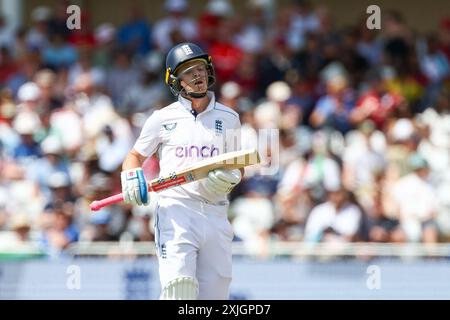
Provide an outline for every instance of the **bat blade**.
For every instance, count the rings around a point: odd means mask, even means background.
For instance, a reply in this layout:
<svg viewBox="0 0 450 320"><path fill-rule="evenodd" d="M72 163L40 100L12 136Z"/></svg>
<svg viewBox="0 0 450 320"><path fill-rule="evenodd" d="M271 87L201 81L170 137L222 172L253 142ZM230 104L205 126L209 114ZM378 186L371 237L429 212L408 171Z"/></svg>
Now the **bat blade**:
<svg viewBox="0 0 450 320"><path fill-rule="evenodd" d="M260 158L256 149L250 149L248 150L236 151L223 154L200 161L189 167L162 177L154 179L148 183L148 191L152 191L157 192L191 182L199 180L206 177L210 171L221 168L226 169L237 169L260 163ZM89 206L92 211L97 211L106 206L123 201L123 194L117 194L101 200L95 201Z"/></svg>
<svg viewBox="0 0 450 320"><path fill-rule="evenodd" d="M210 171L220 168L229 169L237 169L260 163L260 158L258 153L254 148L249 150L237 151L227 153L206 159L198 162L192 166L173 173L165 177L161 177L153 180L149 183L149 191L160 191L172 187L198 180L206 177Z"/></svg>

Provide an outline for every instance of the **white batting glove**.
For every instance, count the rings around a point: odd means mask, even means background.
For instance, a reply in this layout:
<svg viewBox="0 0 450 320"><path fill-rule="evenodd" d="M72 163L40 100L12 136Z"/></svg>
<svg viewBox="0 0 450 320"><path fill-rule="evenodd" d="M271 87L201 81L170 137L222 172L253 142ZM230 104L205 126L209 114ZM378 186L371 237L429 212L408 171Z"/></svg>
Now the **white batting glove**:
<svg viewBox="0 0 450 320"><path fill-rule="evenodd" d="M130 204L141 205L147 205L149 202L149 194L147 190L147 185L142 168L135 168L127 170L121 172L121 180L123 197L125 202Z"/></svg>
<svg viewBox="0 0 450 320"><path fill-rule="evenodd" d="M240 182L242 177L241 172L239 169L228 170L224 169L217 169L209 172L206 183L206 187L211 190L215 193L221 195L230 193L233 188Z"/></svg>

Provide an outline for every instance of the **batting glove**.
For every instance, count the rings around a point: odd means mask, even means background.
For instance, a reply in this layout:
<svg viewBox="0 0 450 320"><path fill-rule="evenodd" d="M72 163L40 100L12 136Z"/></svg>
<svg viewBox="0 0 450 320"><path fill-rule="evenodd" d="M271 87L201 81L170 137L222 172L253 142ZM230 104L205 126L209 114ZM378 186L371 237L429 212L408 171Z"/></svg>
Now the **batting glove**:
<svg viewBox="0 0 450 320"><path fill-rule="evenodd" d="M215 193L220 195L222 194L226 194L230 193L233 188L240 182L242 177L240 169L227 170L223 169L215 169L217 170L209 171L206 183L206 187L211 190Z"/></svg>
<svg viewBox="0 0 450 320"><path fill-rule="evenodd" d="M135 168L127 170L121 172L121 180L123 197L125 202L130 204L143 205L147 205L149 201L148 193L147 189L147 185L142 168Z"/></svg>

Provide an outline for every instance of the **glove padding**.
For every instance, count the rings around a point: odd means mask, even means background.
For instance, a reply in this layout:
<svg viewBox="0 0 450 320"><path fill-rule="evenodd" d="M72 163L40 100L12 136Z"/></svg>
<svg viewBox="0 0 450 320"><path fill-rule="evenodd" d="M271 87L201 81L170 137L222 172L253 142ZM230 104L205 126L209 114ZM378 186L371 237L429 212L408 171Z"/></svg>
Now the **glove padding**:
<svg viewBox="0 0 450 320"><path fill-rule="evenodd" d="M217 194L226 194L230 193L233 188L240 182L242 177L241 172L239 169L228 170L224 169L217 169L209 172L206 183L206 187L212 191Z"/></svg>
<svg viewBox="0 0 450 320"><path fill-rule="evenodd" d="M143 205L147 205L149 201L146 180L142 168L135 168L127 170L121 172L121 180L123 197L125 202L130 204Z"/></svg>

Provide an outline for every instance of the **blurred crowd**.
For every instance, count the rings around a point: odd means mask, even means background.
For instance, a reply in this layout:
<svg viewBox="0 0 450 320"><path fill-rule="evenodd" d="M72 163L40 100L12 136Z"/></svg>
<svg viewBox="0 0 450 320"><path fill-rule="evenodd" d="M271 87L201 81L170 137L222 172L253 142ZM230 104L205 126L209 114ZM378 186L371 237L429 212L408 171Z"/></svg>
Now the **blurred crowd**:
<svg viewBox="0 0 450 320"><path fill-rule="evenodd" d="M59 256L76 241L153 241L153 207L134 207L124 204L110 206L96 213L89 211L89 202L121 191L120 174L122 161L132 146L145 120L153 111L169 104L174 100L164 82L164 58L171 45L184 41L198 42L212 57L218 82L214 89L219 100L237 111L241 115L243 142L249 146L260 129L279 129L279 155L263 149L264 158L276 161L279 168L276 174L264 175L254 168L247 170L244 180L231 194L230 216L235 232L235 241L243 241L251 250L259 250L274 241L337 242L441 242L450 240L450 18L436 22L435 32L420 34L406 23L399 11L383 11L381 30L367 30L365 14L348 27L336 28L334 15L326 5L312 5L305 1L296 1L274 8L275 0L248 0L244 12L238 12L229 0L209 0L198 16L190 15L188 0L167 0L163 3L165 16L150 22L138 6L131 7L121 26L107 22L93 26L88 13L82 8L81 29L69 30L66 26L66 0L53 7L37 6L31 12L32 25L13 30L4 16L0 20L0 249L21 247L30 243L52 256ZM151 178L158 176L158 160L150 158L143 164L146 177Z"/></svg>

